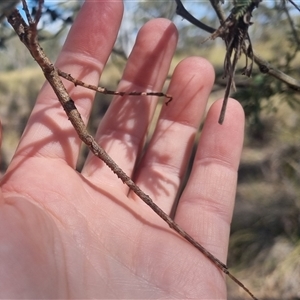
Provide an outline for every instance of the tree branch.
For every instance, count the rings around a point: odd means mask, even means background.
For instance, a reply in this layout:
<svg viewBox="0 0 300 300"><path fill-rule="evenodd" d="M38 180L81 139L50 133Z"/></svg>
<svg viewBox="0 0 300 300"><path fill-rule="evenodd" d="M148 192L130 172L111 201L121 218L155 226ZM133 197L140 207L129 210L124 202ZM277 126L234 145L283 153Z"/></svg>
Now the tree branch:
<svg viewBox="0 0 300 300"><path fill-rule="evenodd" d="M281 81L287 85L289 87L297 91L300 91L300 81L295 79L276 68L271 64L264 60L257 54L254 53L254 62L258 65L261 72L269 75Z"/></svg>
<svg viewBox="0 0 300 300"><path fill-rule="evenodd" d="M253 58L255 63L257 64L259 68L262 73L267 74L281 81L291 88L297 91L300 91L300 81L297 80L288 75L276 68L271 64L259 56L258 54L254 53ZM209 33L213 33L217 30L201 22L193 17L184 7L181 1L182 0L175 0L177 4L177 11L176 9L177 14L181 16L192 24L205 31ZM244 54L248 55L247 53Z"/></svg>

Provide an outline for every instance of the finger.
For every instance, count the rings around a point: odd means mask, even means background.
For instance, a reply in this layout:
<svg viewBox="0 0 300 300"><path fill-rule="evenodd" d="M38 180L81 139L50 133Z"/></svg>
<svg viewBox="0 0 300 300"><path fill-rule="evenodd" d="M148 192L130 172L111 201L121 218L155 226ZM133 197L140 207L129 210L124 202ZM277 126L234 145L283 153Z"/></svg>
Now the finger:
<svg viewBox="0 0 300 300"><path fill-rule="evenodd" d="M120 25L122 14L122 1L86 1L83 5L70 32L60 55L57 60L56 66L76 78L87 82L91 84L98 84L100 74L111 52ZM72 126L58 101L56 96L47 82L43 87L40 93L36 104L27 125L15 158L17 161L19 155L22 157L35 156L59 159L68 163L71 167L75 167L80 147L80 141ZM63 80L64 84L74 102L86 123L89 114L94 96L94 92L80 87L75 88L74 84Z"/></svg>
<svg viewBox="0 0 300 300"><path fill-rule="evenodd" d="M148 125L152 117L157 101L157 97L141 96L128 96L124 97L115 97L99 127L96 135L96 139L99 143L124 171L130 176L134 167L137 156L143 144ZM175 27L169 20L163 19L157 19L149 22L140 30L136 42L125 69L123 77L117 91L160 91L165 81L175 49L177 41L177 31ZM127 187L120 182L112 172L98 159L90 154L81 173L98 185L99 181L114 182L115 186L126 191Z"/></svg>
<svg viewBox="0 0 300 300"><path fill-rule="evenodd" d="M223 125L218 124L218 120L221 107L221 100L213 105L208 114L201 136L192 171L186 187L179 202L176 213L175 220L188 232L194 237L208 250L223 262L226 262L230 227L236 190L237 176L237 171L240 159L243 141L244 125L244 113L238 101L230 100L227 108L225 120Z"/></svg>
<svg viewBox="0 0 300 300"><path fill-rule="evenodd" d="M185 60L180 63L175 70L168 93L173 96L173 100L168 106L164 106L158 121L156 129L145 156L142 161L138 169L136 176L136 182L142 189L146 193L152 195L155 201L165 212L170 213L190 156L195 136L200 124L214 80L214 71L210 63L203 59L194 57ZM136 197L134 193L131 193L132 197Z"/></svg>

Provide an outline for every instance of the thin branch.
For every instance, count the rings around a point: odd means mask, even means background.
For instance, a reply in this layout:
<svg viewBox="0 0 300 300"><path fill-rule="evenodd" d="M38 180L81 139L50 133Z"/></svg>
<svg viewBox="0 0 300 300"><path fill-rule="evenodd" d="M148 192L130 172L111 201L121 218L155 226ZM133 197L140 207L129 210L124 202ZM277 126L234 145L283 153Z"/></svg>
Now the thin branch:
<svg viewBox="0 0 300 300"><path fill-rule="evenodd" d="M28 7L27 2L26 0L22 0L23 9L25 12L27 20L29 24L33 24L34 26L34 22L29 11ZM25 24L25 21L24 22Z"/></svg>
<svg viewBox="0 0 300 300"><path fill-rule="evenodd" d="M297 91L300 91L300 81L295 79L276 68L274 66L263 59L257 54L254 53L254 62L258 65L261 72L270 75L286 84L287 84L288 87Z"/></svg>
<svg viewBox="0 0 300 300"><path fill-rule="evenodd" d="M176 223L162 210L153 202L151 198L142 191L107 154L104 149L99 146L93 137L89 134L83 121L76 107L74 102L70 97L59 76L59 72L43 51L37 40L37 23L30 23L30 21L28 26L16 9L10 16L8 20L18 35L20 39L28 49L41 68L46 78L52 87L73 126L81 140L85 143L94 154L96 156L105 162L110 169L135 193L159 216L173 229L182 237L196 248L217 267L226 274L250 295L253 299L257 299L239 280L230 273L226 265L220 261L195 240Z"/></svg>
<svg viewBox="0 0 300 300"><path fill-rule="evenodd" d="M294 21L293 20L290 14L285 2L283 2L283 9L287 17L287 19L289 23L292 33L293 36L295 41L296 41L296 46L293 54L291 59L292 59L296 56L300 46L300 41L298 33L295 27Z"/></svg>
<svg viewBox="0 0 300 300"><path fill-rule="evenodd" d="M109 90L103 87L98 87L93 85L87 84L80 80L76 79L69 74L57 69L58 75L74 83L75 86L79 85L103 94L114 95L125 96L129 95L138 96L151 96L164 97L167 99L166 104L167 106L172 100L172 96L161 92L133 92L115 91Z"/></svg>
<svg viewBox="0 0 300 300"><path fill-rule="evenodd" d="M44 0L39 0L38 2L38 6L35 17L35 23L38 24L42 15L42 9L44 4Z"/></svg>
<svg viewBox="0 0 300 300"><path fill-rule="evenodd" d="M188 21L192 24L201 29L202 29L207 32L211 33L215 32L215 29L203 23L194 17L186 10L181 1L182 0L175 0L177 5L176 12L178 15L182 17Z"/></svg>
<svg viewBox="0 0 300 300"><path fill-rule="evenodd" d="M293 1L292 0L288 0L299 12L300 10L300 9L298 5Z"/></svg>
<svg viewBox="0 0 300 300"><path fill-rule="evenodd" d="M225 21L226 17L224 12L220 4L220 0L210 0L210 2L212 6L215 11L220 22L220 24L223 24ZM224 1L221 2L224 3Z"/></svg>

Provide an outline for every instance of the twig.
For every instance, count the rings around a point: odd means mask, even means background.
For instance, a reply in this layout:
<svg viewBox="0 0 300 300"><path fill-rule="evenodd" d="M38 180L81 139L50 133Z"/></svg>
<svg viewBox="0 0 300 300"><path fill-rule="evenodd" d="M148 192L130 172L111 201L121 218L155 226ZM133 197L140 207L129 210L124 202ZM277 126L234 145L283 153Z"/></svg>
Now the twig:
<svg viewBox="0 0 300 300"><path fill-rule="evenodd" d="M194 17L186 10L181 1L182 0L175 0L177 5L176 12L177 14L187 20L192 24L201 29L202 29L207 32L211 33L215 32L215 29L205 24L198 20Z"/></svg>
<svg viewBox="0 0 300 300"><path fill-rule="evenodd" d="M290 14L289 10L287 7L285 2L282 3L283 9L287 17L288 22L291 29L291 32L293 36L295 41L296 41L296 48L295 46L294 52L289 59L290 61L295 58L298 52L300 45L300 41L298 33L295 25L291 15Z"/></svg>
<svg viewBox="0 0 300 300"><path fill-rule="evenodd" d="M300 10L300 9L298 5L293 1L292 0L288 0L299 12Z"/></svg>
<svg viewBox="0 0 300 300"><path fill-rule="evenodd" d="M254 62L258 65L261 72L267 74L268 74L277 79L285 83L289 87L297 91L300 91L300 81L295 79L276 68L271 64L263 59L257 54L254 53L253 58L254 58Z"/></svg>
<svg viewBox="0 0 300 300"><path fill-rule="evenodd" d="M160 217L173 229L182 237L196 248L216 266L226 274L250 295L253 299L257 299L240 281L229 272L228 267L214 256L208 251L186 232L152 201L152 199L141 190L108 155L103 148L99 146L93 137L89 134L81 117L73 101L70 97L59 76L59 72L44 53L37 40L37 23L31 23L27 24L17 10L13 10L15 11L9 16L8 20L16 32L20 39L28 49L41 68L46 78L52 87L73 126L81 140L85 143L94 154L96 156L105 162L110 169Z"/></svg>
<svg viewBox="0 0 300 300"><path fill-rule="evenodd" d="M79 85L103 94L115 95L124 96L128 95L139 96L151 96L164 97L167 99L166 104L167 106L172 100L172 96L161 92L133 92L115 91L109 90L103 87L98 87L93 85L87 84L80 80L76 79L69 74L57 69L58 75L74 83L75 86Z"/></svg>
<svg viewBox="0 0 300 300"><path fill-rule="evenodd" d="M288 21L290 25L292 32L293 35L295 40L296 40L297 45L297 49L299 48L300 42L299 36L295 25L293 20L290 14L288 9L287 8L285 3L283 4L284 10L285 14L286 13Z"/></svg>
<svg viewBox="0 0 300 300"><path fill-rule="evenodd" d="M215 11L220 22L221 25L224 21L225 22L226 17L225 16L224 12L220 4L220 1L218 0L210 0L210 2ZM224 1L221 2L224 3Z"/></svg>

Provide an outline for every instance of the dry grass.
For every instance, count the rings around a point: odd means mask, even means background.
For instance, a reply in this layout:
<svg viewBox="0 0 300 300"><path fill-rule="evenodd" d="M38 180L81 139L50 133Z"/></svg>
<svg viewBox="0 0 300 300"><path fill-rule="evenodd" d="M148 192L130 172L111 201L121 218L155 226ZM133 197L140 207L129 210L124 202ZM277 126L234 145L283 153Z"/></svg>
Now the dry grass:
<svg viewBox="0 0 300 300"><path fill-rule="evenodd" d="M278 101L279 113L264 113L263 120L263 139L256 141L246 133L246 141L241 163L236 205L233 220L229 256L229 263L237 276L243 280L259 299L299 299L299 244L300 224L299 220L300 210L300 146L299 142L300 134L299 125L300 119L298 110ZM243 295L232 283L228 281L229 299L246 299Z"/></svg>

